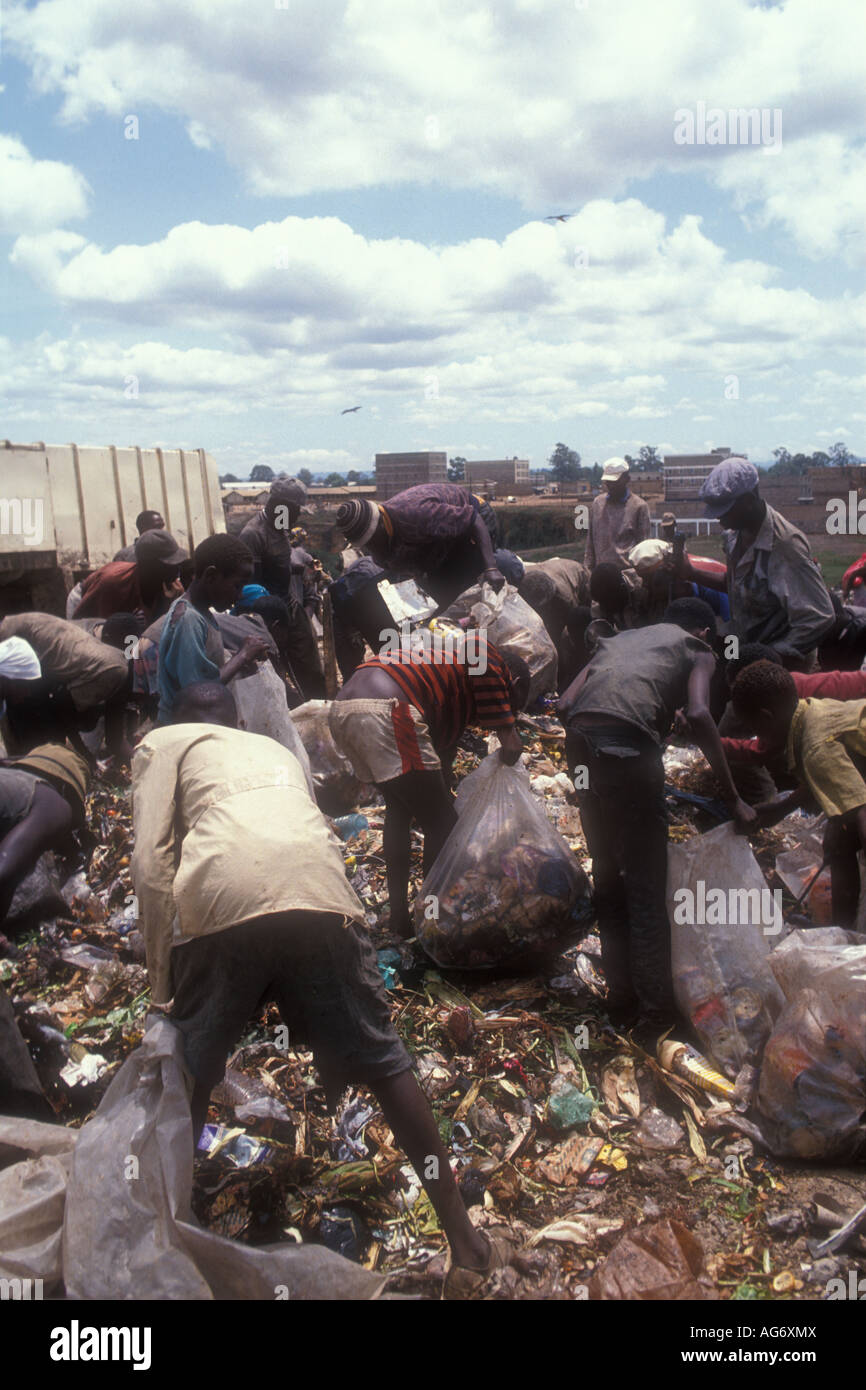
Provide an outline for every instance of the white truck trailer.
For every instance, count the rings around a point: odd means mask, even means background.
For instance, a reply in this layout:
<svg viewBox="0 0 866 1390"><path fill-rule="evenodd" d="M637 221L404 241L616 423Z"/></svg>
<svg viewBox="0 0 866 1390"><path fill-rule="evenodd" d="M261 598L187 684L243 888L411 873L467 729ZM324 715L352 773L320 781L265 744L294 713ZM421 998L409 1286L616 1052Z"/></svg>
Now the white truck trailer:
<svg viewBox="0 0 866 1390"><path fill-rule="evenodd" d="M131 447L25 444L2 440L0 444L0 616L31 606L64 615L66 593L79 578L111 560L116 552L136 539L135 517L145 509L159 510L179 544L190 552L208 535L226 530L216 463L202 448L193 450Z"/></svg>

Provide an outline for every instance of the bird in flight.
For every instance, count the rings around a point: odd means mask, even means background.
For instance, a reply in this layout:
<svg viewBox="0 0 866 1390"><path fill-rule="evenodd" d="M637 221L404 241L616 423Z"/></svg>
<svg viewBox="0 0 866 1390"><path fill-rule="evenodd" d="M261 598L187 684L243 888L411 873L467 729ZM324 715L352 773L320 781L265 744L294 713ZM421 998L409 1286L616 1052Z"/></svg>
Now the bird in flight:
<svg viewBox="0 0 866 1390"><path fill-rule="evenodd" d="M558 214L554 215L548 215L542 220L552 221L550 222L556 221L564 223L574 214Z"/></svg>
<svg viewBox="0 0 866 1390"><path fill-rule="evenodd" d="M350 413L354 413L363 408L359 405L354 407L343 409L340 414L343 415Z"/></svg>

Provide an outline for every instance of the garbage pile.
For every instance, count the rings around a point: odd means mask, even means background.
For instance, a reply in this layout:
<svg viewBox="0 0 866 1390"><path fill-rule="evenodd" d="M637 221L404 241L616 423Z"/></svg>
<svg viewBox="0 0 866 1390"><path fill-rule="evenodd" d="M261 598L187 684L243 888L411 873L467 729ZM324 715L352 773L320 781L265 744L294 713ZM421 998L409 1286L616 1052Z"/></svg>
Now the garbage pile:
<svg viewBox="0 0 866 1390"><path fill-rule="evenodd" d="M490 1278L482 1294L488 1299L824 1299L866 1274L862 1171L853 1165L857 1125L846 1122L846 1152L817 1167L795 1136L827 1124L820 1084L840 1056L855 1079L862 1063L839 1034L862 1029L862 945L833 943L856 972L851 1014L817 1013L803 986L817 980L799 932L785 936L785 969L775 969L779 948L770 937L769 960L779 995L760 1077L736 1056L716 1055L713 1029L644 1046L607 1021L598 937L592 930L530 968L482 972L437 968L417 940L408 944L389 933L380 805L369 797L335 806L348 876L363 903L397 1028L414 1059L468 1206L479 1226L508 1227L521 1250L515 1264ZM346 1279L344 1296L440 1296L446 1245L429 1201L368 1092L348 1091L331 1117L308 1051L280 1044L278 1013L268 1006L250 1026L213 1098L193 1171L166 1179L168 1210L173 1270L201 1286L196 1296L269 1296L275 1286L318 1289L346 1267L339 1260L326 1275L309 1253L344 1257L365 1285ZM71 1289L81 1297L109 1296L118 1252L89 1265L80 1255L92 1212L82 1178L99 1145L76 1154L75 1138L149 1028L148 1048L161 1011L150 1004L128 871L131 839L129 788L103 768L88 807L100 842L87 873L63 884L64 907L0 959L1 979L58 1122L13 1141L1 1131L0 1212L13 1197L17 1157L50 1168L56 1201L76 1202ZM584 870L589 867L579 817L564 774L562 729L543 714L521 721L530 793ZM803 819L793 818L752 841L765 884L778 888L774 860L797 845ZM684 845L715 823L701 805L674 804L671 841ZM458 782L477 769L488 747L468 734L454 763ZM129 1116L126 1080L109 1104L124 1144ZM790 1063L800 1018L814 1028L799 1070ZM694 762L681 773L669 766L668 781L707 791ZM413 890L422 893L420 836L414 836ZM752 1017L739 998L733 1016L747 1034ZM6 1254L0 1254L0 1277L19 1273ZM148 1151L160 1184L160 1145ZM164 1045L153 1065L172 1066ZM192 1215L181 1208L187 1181ZM794 898L783 888L786 915Z"/></svg>

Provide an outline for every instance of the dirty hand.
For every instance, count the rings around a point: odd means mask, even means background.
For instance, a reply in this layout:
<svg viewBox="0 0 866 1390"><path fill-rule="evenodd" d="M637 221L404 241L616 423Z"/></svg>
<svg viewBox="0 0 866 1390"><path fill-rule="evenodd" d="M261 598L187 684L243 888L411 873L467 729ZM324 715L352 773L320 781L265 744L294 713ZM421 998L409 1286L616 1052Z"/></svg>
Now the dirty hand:
<svg viewBox="0 0 866 1390"><path fill-rule="evenodd" d="M754 808L745 803L742 799L738 798L731 806L734 820L735 832L743 834L760 827L760 818Z"/></svg>
<svg viewBox="0 0 866 1390"><path fill-rule="evenodd" d="M675 713L672 733L678 737L689 737L691 734L691 727L683 709L678 709Z"/></svg>
<svg viewBox="0 0 866 1390"><path fill-rule="evenodd" d="M244 658L246 664L263 659L268 655L269 646L266 640L261 637L252 636L244 639L240 652Z"/></svg>
<svg viewBox="0 0 866 1390"><path fill-rule="evenodd" d="M492 567L483 571L480 577L480 583L487 583L496 591L502 588L506 582L505 578L501 572L497 567Z"/></svg>
<svg viewBox="0 0 866 1390"><path fill-rule="evenodd" d="M500 760L507 765L512 766L517 763L523 752L523 744L516 730L504 730L500 735L501 747L499 751Z"/></svg>

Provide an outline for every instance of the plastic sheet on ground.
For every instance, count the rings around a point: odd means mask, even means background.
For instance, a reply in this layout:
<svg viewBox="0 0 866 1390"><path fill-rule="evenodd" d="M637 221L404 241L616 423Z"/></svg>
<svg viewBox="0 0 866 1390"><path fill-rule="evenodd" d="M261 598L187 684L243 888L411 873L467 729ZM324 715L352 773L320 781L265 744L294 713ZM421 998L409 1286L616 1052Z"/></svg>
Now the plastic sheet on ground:
<svg viewBox="0 0 866 1390"><path fill-rule="evenodd" d="M866 937L833 927L793 932L773 953L769 961L784 994L785 1005L764 1051L757 1100L762 1130L775 1153L813 1159L851 1159L866 1151Z"/></svg>
<svg viewBox="0 0 866 1390"><path fill-rule="evenodd" d="M381 1278L319 1247L291 1245L254 1248L238 1244L201 1229L191 1221L190 1204L193 1176L193 1153L190 1111L182 1069L182 1045L180 1033L164 1019L150 1025L142 1044L116 1075L96 1114L79 1133L68 1186L63 1239L63 1270L68 1295L88 1299L333 1299L377 1297L383 1286Z"/></svg>
<svg viewBox="0 0 866 1390"><path fill-rule="evenodd" d="M682 843L669 845L667 894L675 994L680 1009L689 1019L704 1048L724 1073L733 1079L744 1064L756 1059L782 1006L782 996L769 965L769 954L782 926L776 905L748 842L728 824ZM720 891L723 897L710 897Z"/></svg>
<svg viewBox="0 0 866 1390"><path fill-rule="evenodd" d="M365 1299L379 1297L385 1284L382 1278L321 1247L290 1244L252 1248L199 1229L190 1216L193 1164L191 1122L180 1060L181 1035L166 1020L157 1020L114 1080L95 1116L79 1132L55 1125L0 1116L0 1277L43 1280L43 1293L86 1299Z"/></svg>
<svg viewBox="0 0 866 1390"><path fill-rule="evenodd" d="M588 914L589 883L565 842L552 827L538 801L533 796L525 769L505 765L497 755L491 755L462 782L457 799L458 821L421 888L415 906L416 932L422 947L438 965L489 969L549 946L575 924L575 914L581 903Z"/></svg>
<svg viewBox="0 0 866 1390"><path fill-rule="evenodd" d="M0 1277L43 1280L42 1294L48 1296L60 1292L62 1284L61 1242L65 1195L77 1133L58 1125L0 1116Z"/></svg>

